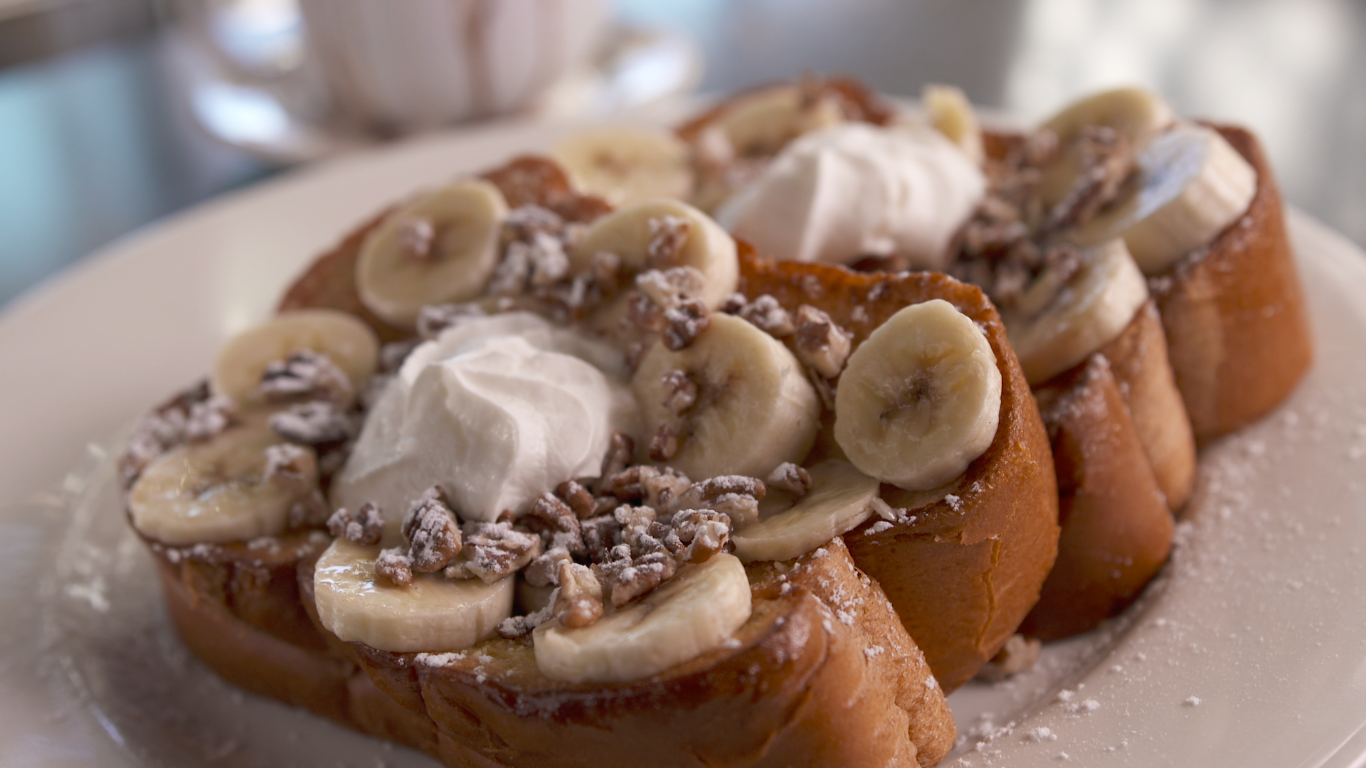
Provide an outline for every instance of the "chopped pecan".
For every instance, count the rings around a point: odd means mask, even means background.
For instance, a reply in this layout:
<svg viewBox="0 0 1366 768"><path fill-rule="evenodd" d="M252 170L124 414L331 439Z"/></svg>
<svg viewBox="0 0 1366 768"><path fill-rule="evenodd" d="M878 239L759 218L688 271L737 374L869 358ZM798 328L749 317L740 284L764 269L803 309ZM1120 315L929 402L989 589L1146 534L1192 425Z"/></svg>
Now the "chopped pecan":
<svg viewBox="0 0 1366 768"><path fill-rule="evenodd" d="M525 294L533 266L530 249L520 242L512 242L507 248L495 268L485 289L486 293L496 296L519 296Z"/></svg>
<svg viewBox="0 0 1366 768"><path fill-rule="evenodd" d="M556 487L555 494L566 502L577 518L581 520L591 516L597 513L597 504L591 492L584 486L574 480L568 480Z"/></svg>
<svg viewBox="0 0 1366 768"><path fill-rule="evenodd" d="M534 630L541 624L554 618L553 611L554 607L551 603L532 613L519 616L511 616L499 623L497 630L500 636L507 639L513 639L525 636Z"/></svg>
<svg viewBox="0 0 1366 768"><path fill-rule="evenodd" d="M581 532L587 554L592 561L598 563L607 561L614 546L620 543L620 536L622 527L613 514L604 514L581 521Z"/></svg>
<svg viewBox="0 0 1366 768"><path fill-rule="evenodd" d="M602 586L597 576L590 567L567 561L560 562L558 578L559 590L553 606L553 613L566 627L576 628L588 626L599 620L604 611Z"/></svg>
<svg viewBox="0 0 1366 768"><path fill-rule="evenodd" d="M319 462L312 450L292 444L277 444L266 448L264 452L266 460L262 479L282 490L289 497L289 506L286 512L286 527L290 530L314 528L324 525L330 511L319 487Z"/></svg>
<svg viewBox="0 0 1366 768"><path fill-rule="evenodd" d="M783 338L795 332L796 325L790 313L770 294L763 294L737 308L732 314L736 314L757 327L776 338Z"/></svg>
<svg viewBox="0 0 1366 768"><path fill-rule="evenodd" d="M411 584L413 579L412 563L409 557L399 548L389 548L381 551L376 559L374 568L376 577L385 579L397 586L405 587Z"/></svg>
<svg viewBox="0 0 1366 768"><path fill-rule="evenodd" d="M668 508L674 499L686 491L692 484L691 480L679 471L669 467L639 466L637 476L644 505L658 509Z"/></svg>
<svg viewBox="0 0 1366 768"><path fill-rule="evenodd" d="M620 256L614 253L599 251L594 254L590 261L590 276L593 282L604 295L611 295L620 290L622 278L622 260Z"/></svg>
<svg viewBox="0 0 1366 768"><path fill-rule="evenodd" d="M1048 212L1048 219L1043 228L1045 232L1054 232L1087 221L1106 203L1113 199L1136 165L1133 147L1122 133L1106 126L1086 126L1082 131L1077 143L1081 168L1077 179L1065 197Z"/></svg>
<svg viewBox="0 0 1366 768"><path fill-rule="evenodd" d="M561 231L559 236L567 251L572 252L577 248L590 228L589 224L579 221L568 221Z"/></svg>
<svg viewBox="0 0 1366 768"><path fill-rule="evenodd" d="M765 481L766 486L791 492L799 496L804 495L810 490L812 481L809 472L804 468L792 462L785 462L774 469Z"/></svg>
<svg viewBox="0 0 1366 768"><path fill-rule="evenodd" d="M552 547L530 561L522 573L528 583L533 586L541 587L558 585L560 564L564 562L572 562L573 558L565 547Z"/></svg>
<svg viewBox="0 0 1366 768"><path fill-rule="evenodd" d="M683 562L699 563L724 550L733 529L731 517L718 511L689 509L676 512L671 521L671 532L665 538L665 546Z"/></svg>
<svg viewBox="0 0 1366 768"><path fill-rule="evenodd" d="M653 269L640 273L635 280L635 291L628 300L627 320L636 327L649 332L661 333L666 346L675 351L690 345L710 324L710 311L700 297L706 279L696 268L685 266L665 270Z"/></svg>
<svg viewBox="0 0 1366 768"><path fill-rule="evenodd" d="M794 345L798 358L825 377L831 379L839 376L852 349L852 335L836 324L828 314L810 305L802 305L797 309Z"/></svg>
<svg viewBox="0 0 1366 768"><path fill-rule="evenodd" d="M432 257L437 232L434 223L429 217L421 216L408 216L399 223L398 234L399 246L403 254L415 260L424 261Z"/></svg>
<svg viewBox="0 0 1366 768"><path fill-rule="evenodd" d="M319 465L315 454L311 449L286 443L269 446L264 451L266 460L263 475L264 480L281 488L293 498L286 515L286 524L289 529L299 529L316 527L325 523L329 514L329 509L318 485Z"/></svg>
<svg viewBox="0 0 1366 768"><path fill-rule="evenodd" d="M345 442L354 435L354 424L351 417L328 400L315 400L290 406L287 410L276 412L269 417L269 425L278 434L291 441L316 446L333 445Z"/></svg>
<svg viewBox="0 0 1366 768"><path fill-rule="evenodd" d="M229 398L219 395L191 404L184 425L184 439L190 442L199 442L207 440L218 434L236 421L237 411L235 403Z"/></svg>
<svg viewBox="0 0 1366 768"><path fill-rule="evenodd" d="M1060 148L1059 137L1054 130L1047 128L1041 128L1029 134L1019 149L1020 155L1019 161L1032 167L1040 167L1050 163L1056 158Z"/></svg>
<svg viewBox="0 0 1366 768"><path fill-rule="evenodd" d="M676 430L670 424L662 423L658 425L649 447L649 457L655 461L668 461L678 452L680 440Z"/></svg>
<svg viewBox="0 0 1366 768"><path fill-rule="evenodd" d="M678 351L691 345L710 325L710 313L706 305L699 299L690 299L676 307L664 311L665 327L661 338L668 349Z"/></svg>
<svg viewBox="0 0 1366 768"><path fill-rule="evenodd" d="M338 508L328 519L326 525L332 535L358 545L367 546L379 543L384 529L382 514L377 506L366 501L354 516L347 508Z"/></svg>
<svg viewBox="0 0 1366 768"><path fill-rule="evenodd" d="M310 448L290 443L282 443L269 446L264 449L265 462L263 477L266 481L287 484L301 489L316 487L317 471L316 455Z"/></svg>
<svg viewBox="0 0 1366 768"><path fill-rule="evenodd" d="M165 452L184 440L189 404L183 407L173 404L148 414L138 422L119 461L119 472L125 488L130 488L143 470L153 461ZM207 387L203 391L207 398Z"/></svg>
<svg viewBox="0 0 1366 768"><path fill-rule="evenodd" d="M642 468L638 465L628 467L610 476L605 476L603 485L605 490L620 501L632 501L642 499L644 491L640 481Z"/></svg>
<svg viewBox="0 0 1366 768"><path fill-rule="evenodd" d="M355 391L350 379L327 355L309 349L302 349L289 354L285 359L274 361L267 365L257 389L258 394L267 402L280 403L304 400L320 400L344 407L354 399Z"/></svg>
<svg viewBox="0 0 1366 768"><path fill-rule="evenodd" d="M604 457L600 474L600 484L605 487L613 487L615 477L623 472L633 461L635 448L634 441L627 433L620 431L614 431L610 438L608 449Z"/></svg>
<svg viewBox="0 0 1366 768"><path fill-rule="evenodd" d="M469 320L487 316L487 312L481 305L471 302L465 303L447 303L423 306L419 311L416 323L417 332L422 339L429 340L434 339L447 329L453 327Z"/></svg>
<svg viewBox="0 0 1366 768"><path fill-rule="evenodd" d="M433 573L444 569L462 550L461 532L456 518L442 489L438 486L427 490L408 512L402 523L402 532L408 543L408 552L412 570L425 573Z"/></svg>
<svg viewBox="0 0 1366 768"><path fill-rule="evenodd" d="M655 535L658 531L653 528L657 520L656 511L651 507L623 505L614 510L613 516L620 525L621 542L628 547L628 552L635 556L664 549L662 541Z"/></svg>
<svg viewBox="0 0 1366 768"><path fill-rule="evenodd" d="M527 248L531 266L530 281L532 286L539 287L547 286L560 281L568 276L570 268L569 261L562 242L556 237L543 233L537 233L523 246ZM509 249L524 244L519 242L508 245Z"/></svg>
<svg viewBox="0 0 1366 768"><path fill-rule="evenodd" d="M735 527L739 527L758 519L758 502L766 493L766 485L758 478L736 475L716 477L695 483L671 502L670 510L709 509L729 515Z"/></svg>
<svg viewBox="0 0 1366 768"><path fill-rule="evenodd" d="M589 275L575 275L568 279L537 287L533 295L549 304L557 319L562 322L573 322L582 318L588 310L598 305L601 300L601 291Z"/></svg>
<svg viewBox="0 0 1366 768"><path fill-rule="evenodd" d="M552 210L533 204L527 204L510 210L502 223L510 238L521 240L528 239L537 234L559 235L565 227L564 219Z"/></svg>
<svg viewBox="0 0 1366 768"><path fill-rule="evenodd" d="M675 265L689 237L692 227L691 221L683 218L666 215L652 218L648 221L650 237L647 247L648 264L657 268L666 268Z"/></svg>
<svg viewBox="0 0 1366 768"><path fill-rule="evenodd" d="M578 517L567 503L551 493L546 493L534 501L527 515L522 518L520 522L533 532L541 535L544 545L548 548L562 548L575 555L584 554L584 548Z"/></svg>
<svg viewBox="0 0 1366 768"><path fill-rule="evenodd" d="M513 574L541 554L543 545L540 536L529 532L515 529L512 523L507 521L494 522L470 521L463 526L464 546L457 561L451 564L457 574L462 570L479 578L486 583L492 583ZM453 575L449 567L446 575Z"/></svg>
<svg viewBox="0 0 1366 768"><path fill-rule="evenodd" d="M672 554L663 549L633 559L624 545L613 550L614 558L603 563L595 563L593 569L613 605L618 607L652 590L675 574L678 566Z"/></svg>

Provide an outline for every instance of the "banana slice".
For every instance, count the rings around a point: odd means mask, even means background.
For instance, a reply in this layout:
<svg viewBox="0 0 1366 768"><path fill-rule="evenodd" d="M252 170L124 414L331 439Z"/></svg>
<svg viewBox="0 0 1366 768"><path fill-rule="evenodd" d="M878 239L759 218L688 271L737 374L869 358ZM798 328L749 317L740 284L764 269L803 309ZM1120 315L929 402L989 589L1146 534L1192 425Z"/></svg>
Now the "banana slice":
<svg viewBox="0 0 1366 768"><path fill-rule="evenodd" d="M719 308L737 288L739 271L735 239L705 213L681 201L660 199L636 204L619 210L596 221L570 255L571 265L575 272L588 272L597 253L605 251L621 258L624 273L629 276L650 268L689 266L698 269L706 280L701 297L711 309ZM675 219L687 222L688 234L675 254L663 264L651 258L650 247L656 236L652 229L652 222L660 222Z"/></svg>
<svg viewBox="0 0 1366 768"><path fill-rule="evenodd" d="M783 344L742 318L719 313L711 316L711 324L690 347L673 352L658 341L644 354L631 381L641 411L643 424L652 431L665 424L678 436L678 449L664 462L696 481L728 473L764 478L782 462L800 462L814 442L820 415L820 401L797 359ZM663 381L679 370L697 389L692 406L675 412L663 393Z"/></svg>
<svg viewBox="0 0 1366 768"><path fill-rule="evenodd" d="M307 452L295 468L301 472L286 482L266 478L267 448L285 442L262 418L230 428L203 442L181 445L153 461L142 473L129 492L127 503L133 526L144 535L170 545L230 542L277 534L285 530L289 509L300 500L301 490L316 487L317 469L312 454Z"/></svg>
<svg viewBox="0 0 1366 768"><path fill-rule="evenodd" d="M1147 282L1122 241L1116 239L1083 252L1084 264L1040 313L1031 317L1006 317L1008 336L1030 385L1041 383L1074 366L1119 335L1148 298ZM1035 281L1049 279L1046 271Z"/></svg>
<svg viewBox="0 0 1366 768"><path fill-rule="evenodd" d="M792 84L765 89L739 98L719 116L715 126L728 140L737 156L764 157L777 154L791 140L805 133L842 122L846 119L837 102L830 98L808 99L799 87Z"/></svg>
<svg viewBox="0 0 1366 768"><path fill-rule="evenodd" d="M814 550L857 526L874 514L873 501L878 495L879 481L862 473L849 462L828 459L809 468L812 484L811 490L788 509L763 519L732 534L731 539L735 546L735 554L742 562L787 560Z"/></svg>
<svg viewBox="0 0 1366 768"><path fill-rule="evenodd" d="M486 181L469 178L425 195L388 216L363 242L356 266L357 289L362 302L382 320L403 328L413 328L421 306L472 299L480 294L496 266L502 222L507 214L507 205L498 188Z"/></svg>
<svg viewBox="0 0 1366 768"><path fill-rule="evenodd" d="M348 376L355 391L359 392L368 378L375 372L378 363L379 343L374 331L354 315L330 309L308 309L283 313L234 337L220 349L213 366L210 380L213 391L242 405L260 402L256 390L268 365L302 349L324 354Z"/></svg>
<svg viewBox="0 0 1366 768"><path fill-rule="evenodd" d="M375 581L374 564L380 548L360 546L337 538L318 560L314 578L315 597L320 622L343 641L361 642L378 649L395 652L451 652L466 649L495 634L498 623L512 615L516 579L508 578L487 585L480 579L449 580L440 575L416 574L410 586L399 587Z"/></svg>
<svg viewBox="0 0 1366 768"><path fill-rule="evenodd" d="M962 90L953 86L929 84L922 91L922 102L932 127L962 149L975 164L981 165L985 158L982 133L974 111Z"/></svg>
<svg viewBox="0 0 1366 768"><path fill-rule="evenodd" d="M673 579L643 599L582 628L567 628L556 619L539 626L532 635L538 669L549 678L572 682L622 682L648 677L719 647L748 620L752 610L750 587L743 565L735 556L721 553L700 564L685 566Z"/></svg>
<svg viewBox="0 0 1366 768"><path fill-rule="evenodd" d="M1127 87L1096 93L1076 101L1043 123L1041 127L1051 129L1056 134L1060 151L1059 158L1043 169L1039 192L1044 205L1051 206L1062 200L1070 191L1080 172L1080 160L1074 148L1083 128L1090 126L1102 126L1112 128L1125 137L1135 150L1139 150L1173 122L1174 114L1170 106L1159 96L1143 88Z"/></svg>
<svg viewBox="0 0 1366 768"><path fill-rule="evenodd" d="M580 189L603 197L616 208L655 198L687 198L691 196L694 182L689 147L672 132L660 128L640 126L611 126L584 130L570 135L556 145L551 154L565 169Z"/></svg>
<svg viewBox="0 0 1366 768"><path fill-rule="evenodd" d="M1131 192L1070 234L1067 238L1085 247L1122 235L1132 257L1144 274L1155 275L1165 271L1184 255L1213 241L1221 232L1245 213L1257 191L1256 171L1216 130L1183 122L1153 139L1138 155L1139 177Z"/></svg>
<svg viewBox="0 0 1366 768"><path fill-rule="evenodd" d="M991 445L998 426L1001 397L1001 378L994 353L982 332L973 321L946 301L937 299L903 308L880 326L851 354L836 391L834 437L851 462L865 474L908 490L923 490L937 487L958 476Z"/></svg>

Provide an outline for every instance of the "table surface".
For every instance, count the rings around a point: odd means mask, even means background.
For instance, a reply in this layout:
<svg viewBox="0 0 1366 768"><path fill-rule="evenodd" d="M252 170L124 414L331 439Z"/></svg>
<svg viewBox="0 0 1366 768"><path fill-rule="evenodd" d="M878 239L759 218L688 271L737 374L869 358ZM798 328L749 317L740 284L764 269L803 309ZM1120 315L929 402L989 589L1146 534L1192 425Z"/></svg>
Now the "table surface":
<svg viewBox="0 0 1366 768"><path fill-rule="evenodd" d="M1076 94L1120 82L1145 84L1165 94L1181 113L1243 123L1262 135L1289 201L1360 244L1366 244L1366 49L1366 4L1352 0L970 0L841 0L692 0L665 4L653 0L615 0L623 23L682 32L695 41L704 58L703 92L720 92L809 72L849 73L890 94L913 96L928 82L958 83L975 103L1039 118ZM135 36L83 45L55 56L0 69L0 307L116 237L215 195L287 170L215 141L197 127L175 85L166 30L154 29Z"/></svg>

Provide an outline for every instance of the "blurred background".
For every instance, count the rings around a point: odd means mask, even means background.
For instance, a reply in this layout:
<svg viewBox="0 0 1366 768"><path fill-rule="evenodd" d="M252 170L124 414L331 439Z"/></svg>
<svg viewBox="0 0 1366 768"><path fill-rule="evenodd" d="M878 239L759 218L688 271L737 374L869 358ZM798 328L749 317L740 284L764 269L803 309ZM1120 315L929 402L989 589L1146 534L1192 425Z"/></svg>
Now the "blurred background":
<svg viewBox="0 0 1366 768"><path fill-rule="evenodd" d="M611 19L589 66L574 70L534 102L519 106L510 119L596 118L693 93L717 93L809 72L850 73L887 94L914 96L929 82L958 84L976 104L1028 119L1041 117L1085 90L1121 83L1146 84L1166 95L1181 113L1246 124L1262 135L1290 202L1366 246L1366 4L1357 0L648 0L602 0ZM123 234L207 198L382 140L331 126L301 125L259 94L214 81L194 35L196 7L229 11L210 25L222 46L273 78L297 57L301 20L295 0L0 0L0 306Z"/></svg>

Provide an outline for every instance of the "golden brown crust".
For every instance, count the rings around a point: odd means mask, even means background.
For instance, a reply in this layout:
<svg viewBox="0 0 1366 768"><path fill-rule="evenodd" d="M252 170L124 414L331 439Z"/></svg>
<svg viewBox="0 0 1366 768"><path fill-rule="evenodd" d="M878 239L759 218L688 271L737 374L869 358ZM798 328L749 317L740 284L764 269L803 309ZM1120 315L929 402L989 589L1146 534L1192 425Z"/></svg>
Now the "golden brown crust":
<svg viewBox="0 0 1366 768"><path fill-rule="evenodd" d="M1047 578L1038 602L1019 629L1022 633L1045 640L1059 639L1095 628L1100 622L1120 612L1136 598L1164 564L1170 551L1174 522L1105 356L1096 354L1083 365L1037 388L1036 393L1050 432L1057 471L1062 530L1057 561Z"/></svg>
<svg viewBox="0 0 1366 768"><path fill-rule="evenodd" d="M1034 400L994 307L979 289L943 275L924 273L859 273L824 265L757 261L749 249L742 249L742 291L751 296L769 293L790 309L807 302L825 311L861 343L871 331L904 306L936 298L947 300L984 327L1003 379L1000 427L992 444L952 486L928 497L883 485L883 497L894 507L906 507L915 520L873 534L873 520L844 536L857 564L881 585L946 690L953 691L995 655L1033 605L1056 554L1058 527L1057 491L1048 440ZM834 450L827 443L816 450Z"/></svg>
<svg viewBox="0 0 1366 768"><path fill-rule="evenodd" d="M529 639L488 641L448 664L423 663L416 654L394 654L343 642L309 622L316 636L301 646L281 639L234 613L218 596L231 594L239 601L271 601L289 589L283 570L277 579L214 586L197 574L243 563L250 557L237 545L201 547L193 558L156 557L171 617L186 645L222 678L241 688L316 712L345 726L434 754L449 765L699 765L935 765L952 748L955 732L942 690L877 585L858 571L839 540L792 563L760 563L750 567L756 614L739 633L740 648L717 650L651 679L622 684L568 684L547 680L536 669ZM298 548L295 579L310 584L315 552ZM311 609L311 589L294 592Z"/></svg>
<svg viewBox="0 0 1366 768"><path fill-rule="evenodd" d="M348 656L334 654L325 639L315 631L306 618L289 639L282 639L260 613L234 610L241 603L280 605L283 594L295 594L294 605L282 606L291 615L303 610L296 591L285 582L295 580L297 562L311 562L312 557L296 549L299 559L267 581L214 583L203 576L228 567L229 557L239 563L247 561L243 552L215 547L201 548L199 557L213 557L217 563L179 558L174 563L161 552L155 558L169 614L183 642L202 662L223 679L245 690L314 712L346 727L429 752L436 748L435 733L427 721L414 717L377 688ZM230 595L230 601L219 600Z"/></svg>
<svg viewBox="0 0 1366 768"><path fill-rule="evenodd" d="M1195 444L1192 428L1170 366L1164 330L1154 301L1148 300L1120 335L1100 350L1109 363L1159 487L1165 496L1169 507L1174 513L1184 505L1193 488L1197 464Z"/></svg>
<svg viewBox="0 0 1366 768"><path fill-rule="evenodd" d="M211 603L234 618L283 642L314 652L323 652L325 648L301 603L297 580L297 563L315 559L329 543L327 536L296 532L261 540L261 547L242 542L222 544L202 544L187 548L169 547L142 536L157 559L164 578L172 577L192 594L196 602Z"/></svg>
<svg viewBox="0 0 1366 768"><path fill-rule="evenodd" d="M1273 409L1293 391L1313 360L1312 337L1299 278L1284 219L1284 208L1270 165L1255 136L1241 127L1213 126L1252 164L1258 175L1257 192L1245 215L1223 232L1205 252L1193 254L1153 282L1167 338L1172 366L1198 441L1203 443L1251 423Z"/></svg>
<svg viewBox="0 0 1366 768"><path fill-rule="evenodd" d="M942 691L934 684L928 668L877 586L858 572L839 541L791 563L750 566L755 615L736 634L741 647L714 651L647 680L620 683L561 683L542 677L536 668L529 639L488 641L461 655L432 660L355 645L356 657L382 688L404 704L420 707L440 728L442 760L457 766L472 755L497 766L659 765L663 766L934 765L953 747L954 731Z"/></svg>

